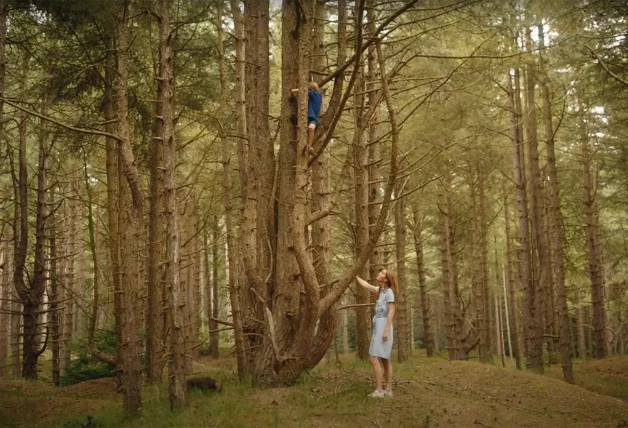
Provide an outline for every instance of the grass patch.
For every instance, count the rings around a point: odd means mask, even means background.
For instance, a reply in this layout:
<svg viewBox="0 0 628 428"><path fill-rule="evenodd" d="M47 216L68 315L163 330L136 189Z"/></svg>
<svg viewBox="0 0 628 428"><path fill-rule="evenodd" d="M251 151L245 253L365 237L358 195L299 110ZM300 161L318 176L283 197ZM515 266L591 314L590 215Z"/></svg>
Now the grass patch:
<svg viewBox="0 0 628 428"><path fill-rule="evenodd" d="M0 425L83 427L282 427L385 427L389 426L430 428L456 426L528 426L537 428L566 426L628 428L628 403L559 381L553 374L545 376L474 362L450 362L441 357L427 358L423 352L417 351L406 364L393 364L396 382L394 399L372 399L366 396L374 389L370 363L355 360L355 355L343 355L339 362L324 363L300 377L292 387L259 390L237 381L234 360L203 357L195 362L195 375L211 375L223 384L222 392L191 391L188 408L179 412L170 412L166 384L145 387L143 391L144 402L141 414L132 420L121 415L121 398L104 379L56 389L46 385L16 381L0 382ZM575 364L576 378L592 382L599 378L606 391L615 392L625 389L624 377L617 374L628 361L627 357L607 360L609 366L599 367L592 363Z"/></svg>
<svg viewBox="0 0 628 428"><path fill-rule="evenodd" d="M599 394L616 397L628 403L628 357L622 356L617 356L599 360L574 360L573 364L575 376L575 381L576 385ZM549 371L551 376L558 379L562 379L562 370L560 366L552 366Z"/></svg>

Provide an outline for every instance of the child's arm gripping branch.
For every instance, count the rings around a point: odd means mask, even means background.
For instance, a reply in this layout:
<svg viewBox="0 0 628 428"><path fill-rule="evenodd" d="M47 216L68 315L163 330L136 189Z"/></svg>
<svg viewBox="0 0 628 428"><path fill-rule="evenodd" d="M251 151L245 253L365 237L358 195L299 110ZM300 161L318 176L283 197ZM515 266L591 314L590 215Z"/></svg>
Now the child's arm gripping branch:
<svg viewBox="0 0 628 428"><path fill-rule="evenodd" d="M369 283L358 276L356 276L356 279L361 286L374 293L376 293L379 291L379 287L374 286L370 284Z"/></svg>

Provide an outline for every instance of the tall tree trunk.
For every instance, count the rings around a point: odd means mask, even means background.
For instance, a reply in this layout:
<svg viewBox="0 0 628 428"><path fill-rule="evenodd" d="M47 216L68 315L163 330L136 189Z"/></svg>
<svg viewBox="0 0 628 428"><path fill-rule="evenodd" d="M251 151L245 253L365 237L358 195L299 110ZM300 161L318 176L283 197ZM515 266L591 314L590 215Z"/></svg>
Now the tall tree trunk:
<svg viewBox="0 0 628 428"><path fill-rule="evenodd" d="M8 246L4 243L9 241L7 240L4 235L0 235L0 266L3 266L0 270L0 378L6 375L6 363L8 352L8 327L9 313L7 302L9 301L9 297L8 289L9 285L6 280L5 282L8 265Z"/></svg>
<svg viewBox="0 0 628 428"><path fill-rule="evenodd" d="M519 274L523 289L523 315L526 363L528 367L537 370L542 370L542 356L539 351L535 304L535 294L534 283L531 273L531 265L529 243L529 233L526 188L525 170L523 152L523 144L519 127L521 122L520 107L520 93L518 85L518 71L515 69L515 87L513 91L510 69L507 73L507 83L510 94L510 122L513 144L513 179L515 183L517 207L519 249L519 259L520 263Z"/></svg>
<svg viewBox="0 0 628 428"><path fill-rule="evenodd" d="M277 209L278 238L276 260L277 279L274 283L272 309L267 306L267 299L262 295L265 275L250 275L249 282L255 286L261 282L260 292L252 293L262 304L265 328L261 352L257 354L254 381L256 385L270 386L293 381L307 365L316 333L317 320L338 301L357 272L364 266L384 226L391 200L397 168L398 129L394 120L394 111L390 103L388 110L392 117L391 173L387 182L385 195L375 231L353 265L331 289L329 293L321 297L320 288L312 260L306 235L309 213L306 213L309 161L305 152L307 137L307 84L310 70L309 63L314 5L314 0L306 3L290 1L282 2L282 54L284 58L282 70L282 115L278 178L279 201ZM356 50L361 52L363 3L359 2L357 10L356 35ZM290 91L298 87L296 130L289 119L295 103L290 101ZM390 95L387 91L386 80L382 79L382 87L389 103ZM264 266L250 270L250 274L265 271ZM259 178L264 179L265 174L261 173Z"/></svg>
<svg viewBox="0 0 628 428"><path fill-rule="evenodd" d="M398 362L406 362L408 358L408 327L406 299L407 291L407 282L405 265L406 251L406 217L405 200L402 198L396 201L395 208L395 230L396 264L398 279L398 295L395 299L396 314L397 312L395 331L397 338ZM398 188L398 196L402 190Z"/></svg>
<svg viewBox="0 0 628 428"><path fill-rule="evenodd" d="M486 357L487 361L492 361L492 356L491 351L493 347L492 338L492 332L491 303L489 284L488 239L488 226L485 189L485 179L482 175L482 165L478 163L476 166L476 171L478 179L478 217L479 245L481 273L481 282L483 301L483 313L485 317L485 336L484 340L487 353Z"/></svg>
<svg viewBox="0 0 628 428"><path fill-rule="evenodd" d="M85 262L83 236L83 204L81 203L82 197L79 197L79 201L77 201L76 206L77 242L77 250L76 281L78 297L82 302L89 303L91 300L88 295L88 290L85 283L85 277L84 268ZM85 309L81 309L77 304L76 337L80 340L87 339L87 313ZM78 193L78 185L80 182L80 178L77 178L77 195Z"/></svg>
<svg viewBox="0 0 628 428"><path fill-rule="evenodd" d="M495 321L496 320L495 324L497 352L500 357L501 362L503 367L505 367L505 356L503 340L503 331L501 317L500 300L497 292L495 292L494 295Z"/></svg>
<svg viewBox="0 0 628 428"><path fill-rule="evenodd" d="M594 346L592 346L594 358L603 358L607 356L607 350L606 329L607 319L605 307L605 284L599 244L598 223L597 181L596 179L597 171L594 170L593 157L590 151L588 131L586 127L584 106L580 98L578 98L578 114L581 145L581 152L584 176L583 188L584 192L584 203L585 225L587 236L587 251L591 289L591 299L593 314Z"/></svg>
<svg viewBox="0 0 628 428"><path fill-rule="evenodd" d="M580 291L577 291L576 296L577 299L576 308L577 336L578 358L583 359L583 360L587 358L587 349L586 345L585 324L586 324L585 317L584 304L583 304Z"/></svg>
<svg viewBox="0 0 628 428"><path fill-rule="evenodd" d="M369 239L368 173L367 169L368 159L368 153L365 129L367 125L365 116L365 104L364 99L365 81L360 71L357 86L358 91L354 96L354 124L355 122L353 141L355 192L355 245L354 258L358 256L361 249L365 247ZM366 307L358 307L356 311L356 340L358 359L367 360L370 341L370 329L371 325L370 308ZM370 292L361 286L356 286L356 304L366 304L370 302ZM368 276L368 270L365 266L358 275L362 277Z"/></svg>
<svg viewBox="0 0 628 428"><path fill-rule="evenodd" d="M571 323L568 308L567 290L565 284L564 252L563 248L564 238L563 224L560 206L559 186L556 162L554 134L549 85L545 79L541 83L543 95L543 102L545 137L547 152L547 172L549 179L549 221L551 237L553 264L552 264L556 288L556 301L559 329L559 345L563 377L566 382L573 383L572 354ZM538 25L541 49L544 45L543 25Z"/></svg>
<svg viewBox="0 0 628 428"><path fill-rule="evenodd" d="M510 323L510 314L508 302L509 299L507 282L510 280L507 277L506 270L502 263L502 282L504 301L504 309L503 309L505 313L503 318L506 324L506 329L508 348L508 355L511 360L514 358L513 349L512 337Z"/></svg>
<svg viewBox="0 0 628 428"><path fill-rule="evenodd" d="M177 204L177 189L175 177L176 159L176 147L173 104L174 91L173 82L174 78L170 31L170 0L161 0L159 13L160 79L163 86L161 101L162 107L163 127L164 191L164 205L166 221L166 287L168 291L169 329L168 351L169 355L168 376L168 386L170 406L172 410L184 407L187 401L186 368L186 360L192 358L186 352L182 306L184 299L181 292L181 248L179 230L179 214Z"/></svg>
<svg viewBox="0 0 628 428"><path fill-rule="evenodd" d="M543 328L542 318L543 310L543 298L545 291L549 286L549 281L547 265L551 262L549 255L544 228L543 193L539 161L537 127L535 95L536 72L534 63L528 63L526 67L526 127L526 136L528 147L528 159L530 171L530 185L532 216L531 221L532 230L536 252L538 258L534 257L535 251L531 251L535 264L538 268L538 281L535 285L534 298L536 325L535 335L530 341L532 347L529 351L528 367L542 373L544 369L542 356ZM528 29L528 43L530 43L530 34Z"/></svg>
<svg viewBox="0 0 628 428"><path fill-rule="evenodd" d="M106 138L106 169L107 191L107 213L109 237L108 242L110 264L112 274L113 296L114 308L113 313L116 327L115 332L117 348L122 342L122 330L118 327L122 322L123 318L122 311L122 301L120 291L122 286L121 257L120 198L120 165L118 141L112 138ZM104 118L106 123L105 128L110 135L116 131L114 105L114 90L113 85L116 66L113 39L108 37L104 39L105 50L105 60L103 104ZM120 358L120 353L116 350L116 368L120 369L122 362ZM122 386L122 375L119 369L116 379L118 388Z"/></svg>
<svg viewBox="0 0 628 428"><path fill-rule="evenodd" d="M57 235L56 220L54 213L50 213L51 225L49 232L50 260L50 287L48 291L50 316L51 343L52 359L51 357L52 373L52 383L55 387L60 385L60 348L61 332L59 296L59 273L57 267L57 248L56 239ZM53 191L51 201L53 205L56 203Z"/></svg>
<svg viewBox="0 0 628 428"><path fill-rule="evenodd" d="M210 264L210 240L211 238L210 231L205 228L203 232L203 283L202 285L203 289L204 315L208 321L208 335L210 342L210 352L211 350L211 331L215 324L212 324L212 296L211 298L212 290L212 276L213 264Z"/></svg>
<svg viewBox="0 0 628 428"><path fill-rule="evenodd" d="M20 349L22 332L21 313L21 309L17 293L13 293L9 296L12 300L10 307L11 309L9 337L9 351L11 363L11 376L14 378L19 378L21 373L21 366ZM14 263L10 264L12 268Z"/></svg>
<svg viewBox="0 0 628 428"><path fill-rule="evenodd" d="M382 161L381 142L379 131L379 102L382 98L377 96L376 91L379 82L378 73L378 63L376 47L371 45L367 52L367 67L366 85L369 110L371 114L368 130L368 174L369 188L368 192L369 212L369 232L372 233L379 214L382 199L381 194L382 186L380 166ZM369 278L372 280L377 277L379 270L384 267L381 247L376 245L369 260ZM368 0L366 4L368 24L368 34L374 34L376 30L376 18L373 0Z"/></svg>
<svg viewBox="0 0 628 428"><path fill-rule="evenodd" d="M142 242L144 209L144 195L140 183L140 177L131 142L131 135L128 117L128 83L130 46L128 38L127 20L128 16L128 0L120 0L116 16L116 36L118 44L117 55L117 124L119 140L119 172L123 173L124 181L120 181L119 196L119 209L121 217L119 223L120 237L124 244L120 246L120 262L121 280L119 286L121 308L117 326L120 340L117 344L118 357L123 396L123 408L126 413L137 413L141 407L141 376L139 330L139 298L141 281L139 256Z"/></svg>
<svg viewBox="0 0 628 428"><path fill-rule="evenodd" d="M43 126L39 138L37 180L37 189L35 234L34 270L27 283L26 260L28 244L28 185L26 153L27 145L27 116L23 114L19 129L19 171L17 189L19 205L19 242L16 238L14 261L14 286L22 305L22 321L23 331L22 354L22 377L29 379L37 379L37 363L39 355L43 352L43 347L40 351L38 344L38 331L39 323L38 316L45 288L45 222L47 214L46 207L46 186L48 133ZM20 92L25 96L28 72L28 64L29 58L25 55L22 80L20 84Z"/></svg>
<svg viewBox="0 0 628 428"><path fill-rule="evenodd" d="M342 311L342 326L343 348L343 353L347 354L348 353L350 352L349 342L348 321L348 312L349 311L346 310Z"/></svg>
<svg viewBox="0 0 628 428"><path fill-rule="evenodd" d="M473 301L479 336L478 354L481 362L491 362L492 359L490 341L491 332L489 326L490 312L486 304L487 294L486 279L484 274L485 260L485 249L486 239L481 235L484 233L483 222L483 214L479 205L477 188L479 188L479 169L474 165L470 165L470 172L471 178L469 184L472 208L471 231L471 248Z"/></svg>
<svg viewBox="0 0 628 428"><path fill-rule="evenodd" d="M453 234L451 222L452 218L450 198L449 194L450 190L450 177L446 176L444 183L440 188L439 203L439 221L441 264L444 302L445 312L445 322L447 342L447 347L449 360L455 360L460 359L461 350L461 346L458 339L457 329L458 305L458 297L454 280L455 274L453 254L455 251L452 247L452 240L451 238Z"/></svg>
<svg viewBox="0 0 628 428"><path fill-rule="evenodd" d="M23 330L24 334L23 343L22 377L29 379L37 379L37 359L44 351L46 344L45 342L40 349L38 332L39 328L39 321L38 316L41 308L46 282L46 254L45 250L46 232L46 220L48 215L46 203L47 179L47 163L49 146L47 124L41 123L42 128L39 138L39 156L37 182L37 198L35 228L34 272L30 284L30 288L27 293L28 297L20 296L23 302ZM44 106L43 111L47 113L47 106Z"/></svg>
<svg viewBox="0 0 628 428"><path fill-rule="evenodd" d="M584 306L584 322L586 334L587 351L586 352L587 358L594 357L594 350L595 346L594 337L594 328L592 325L592 313L590 304L589 305Z"/></svg>
<svg viewBox="0 0 628 428"><path fill-rule="evenodd" d="M432 357L434 353L434 337L431 328L431 323L430 310L431 304L428 299L424 258L422 231L423 223L421 219L419 209L413 205L414 231L413 237L414 241L418 274L420 297L420 302L422 317L422 321L424 341L426 348L427 356Z"/></svg>
<svg viewBox="0 0 628 428"><path fill-rule="evenodd" d="M112 365L116 363L115 356L106 353L98 349L95 342L95 335L100 307L100 280L101 274L99 264L97 237L97 222L94 221L92 189L89 178L87 166L87 157L84 152L84 180L86 193L87 197L89 245L92 256L93 274L93 285L92 308L88 326L87 336L88 348L93 356L103 362ZM53 274L53 280L57 275Z"/></svg>
<svg viewBox="0 0 628 428"><path fill-rule="evenodd" d="M259 246L267 246L269 242L258 242L258 217L265 214L258 206L258 197L259 181L273 179L269 177L260 177L260 165L258 145L261 139L258 133L257 111L260 106L265 104L267 100L258 100L257 86L259 79L259 69L262 65L258 63L257 44L268 37L268 32L259 34L259 8L268 7L266 0L261 2L245 1L241 39L246 41L246 49L243 46L241 60L243 65L241 81L236 80L236 85L242 85L241 106L236 106L239 139L245 138L238 150L242 192L242 210L240 222L240 251L244 286L241 292L243 315L243 328L247 342L246 346L248 362L252 365L257 354L252 351L262 346L260 337L263 333L262 327L258 321L264 317L263 307L268 300L264 278L272 279L273 272L268 270L262 273ZM231 7L235 17L235 8L239 12L239 4ZM277 243L287 249L288 243ZM293 293L298 292L298 287L294 284ZM282 120L288 120L284 116L282 111ZM282 78L282 87L286 84ZM289 280L290 276L280 280ZM284 253L286 259L290 258Z"/></svg>
<svg viewBox="0 0 628 428"><path fill-rule="evenodd" d="M74 268L76 251L75 250L76 243L74 213L74 209L75 205L71 199L64 200L64 220L67 236L64 243L65 251L65 256L63 282L65 291L63 323L63 343L62 366L64 370L69 366L71 359L71 345L74 335L74 326L76 290L75 283L75 272Z"/></svg>
<svg viewBox="0 0 628 428"><path fill-rule="evenodd" d="M220 259L218 240L219 240L220 232L218 221L218 216L214 216L212 224L212 281L211 306L208 300L208 304L211 308L211 316L209 325L212 332L210 334L210 344L211 354L213 358L219 358L219 341L218 324L214 320L219 318L219 285L220 281L219 276L219 257Z"/></svg>
<svg viewBox="0 0 628 428"><path fill-rule="evenodd" d="M433 323L434 329L434 335L433 333L434 341L434 351L436 354L440 353L440 329L442 324L441 319L443 312L440 308L442 307L441 300L433 300L434 304L434 325Z"/></svg>
<svg viewBox="0 0 628 428"><path fill-rule="evenodd" d="M9 256L8 245L2 246L2 274L0 277L0 376L4 376L6 372L6 362L8 351L8 329L9 323L8 308L11 304L7 304L9 297L9 285L8 278ZM5 91L6 63L5 53L6 51L6 34L7 30L8 0L0 0L0 140L4 140L4 118L3 113Z"/></svg>
<svg viewBox="0 0 628 428"><path fill-rule="evenodd" d="M332 229L331 217L326 215L311 225L312 257L318 283L326 285L322 293L324 295L328 293L332 283L331 269L332 257L331 247ZM331 190L331 174L330 157L325 149L312 163L312 180L311 207L312 213L323 213L332 209ZM335 338L338 321L337 304L333 306L321 316L317 328L310 360L307 365L313 367L322 359L323 353L331 349L331 345ZM325 19L325 0L316 0L314 14L314 20L312 36L312 50L311 69L318 72L323 73L325 69L325 46L324 41Z"/></svg>
<svg viewBox="0 0 628 428"><path fill-rule="evenodd" d="M29 297L28 294L28 288L25 279L26 274L25 267L28 244L28 199L26 151L27 137L27 122L28 118L26 114L22 114L20 119L19 128L18 169L17 184L14 180L15 205L14 220L14 244L13 281L14 289L20 302L27 302ZM25 58L23 66L23 75L20 81L20 92L24 97L26 89L27 60ZM16 313L26 312L23 309Z"/></svg>
<svg viewBox="0 0 628 428"><path fill-rule="evenodd" d="M237 254L242 247L235 234L233 199L231 195L232 184L231 177L231 155L227 139L223 132L222 137L223 184L225 195L225 217L227 232L229 263L229 292L234 329L235 349L238 373L240 380L244 379L250 368L248 363L243 332L243 305L241 296L248 295L248 290L241 290L239 278L244 277L244 273L238 259ZM243 207L246 202L247 168L248 157L245 144L247 133L245 96L245 37L239 0L231 0L230 8L233 17L235 38L235 75L237 142L237 147L242 195L241 200ZM222 47L222 30L218 38L219 53L223 52ZM222 75L221 93L225 93L225 86L224 72ZM219 70L224 70L224 55L221 54L220 59L222 66Z"/></svg>
<svg viewBox="0 0 628 428"><path fill-rule="evenodd" d="M199 224L197 212L198 210L196 200L192 193L189 198L195 202L191 206L189 221L189 230L190 236L188 244L185 248L188 254L187 281L190 285L188 289L189 309L188 313L189 337L190 337L187 354L187 363L189 368L188 373L193 373L193 359L199 356L198 352L199 334L199 318L200 286L198 274L199 256Z"/></svg>
<svg viewBox="0 0 628 428"><path fill-rule="evenodd" d="M164 274L163 261L164 253L165 231L163 207L164 189L163 144L163 103L158 101L155 105L155 118L153 123L150 154L150 176L148 226L147 296L146 343L146 373L149 383L156 383L161 381L164 367L167 361L165 350L166 346L164 334L166 330L166 318L164 312L167 300L165 293L163 278ZM157 100L163 100L164 83L161 79L163 62L160 60L156 66L157 74Z"/></svg>
<svg viewBox="0 0 628 428"><path fill-rule="evenodd" d="M510 204L507 191L504 189L504 213L506 248L506 258L507 276L508 294L511 305L512 323L512 340L514 343L512 357L514 352L515 363L518 370L522 370L521 359L521 350L519 333L520 329L519 318L518 302L515 290L516 284L514 270L513 252L511 234L511 227ZM504 294L506 297L506 290ZM508 316L508 310L506 310Z"/></svg>

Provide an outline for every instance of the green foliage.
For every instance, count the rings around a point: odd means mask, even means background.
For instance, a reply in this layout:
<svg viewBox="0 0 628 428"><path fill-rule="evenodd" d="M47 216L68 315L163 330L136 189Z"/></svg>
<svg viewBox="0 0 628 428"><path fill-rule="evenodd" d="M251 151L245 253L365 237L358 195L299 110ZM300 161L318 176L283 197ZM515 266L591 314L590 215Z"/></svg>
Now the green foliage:
<svg viewBox="0 0 628 428"><path fill-rule="evenodd" d="M65 386L74 384L89 380L114 376L113 372L114 366L102 362L96 359L87 351L87 347L77 342L73 342L71 346L71 350L78 354L78 358L71 361L60 380L61 385ZM102 351L111 354L115 354L116 350L115 335L113 332L103 330L96 333L96 345Z"/></svg>

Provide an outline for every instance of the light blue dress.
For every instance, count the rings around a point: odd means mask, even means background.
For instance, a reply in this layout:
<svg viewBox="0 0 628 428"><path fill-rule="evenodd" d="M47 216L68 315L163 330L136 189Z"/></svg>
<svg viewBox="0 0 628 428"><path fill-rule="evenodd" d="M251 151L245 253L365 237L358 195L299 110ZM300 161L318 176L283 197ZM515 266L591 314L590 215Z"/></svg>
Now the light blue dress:
<svg viewBox="0 0 628 428"><path fill-rule="evenodd" d="M389 328L388 339L385 343L382 339L389 311L388 308L388 303L395 301L394 293L391 288L386 287L384 288L380 288L378 298L375 307L375 314L372 321L372 336L368 355L386 359L390 359L393 342L393 327L392 322Z"/></svg>

